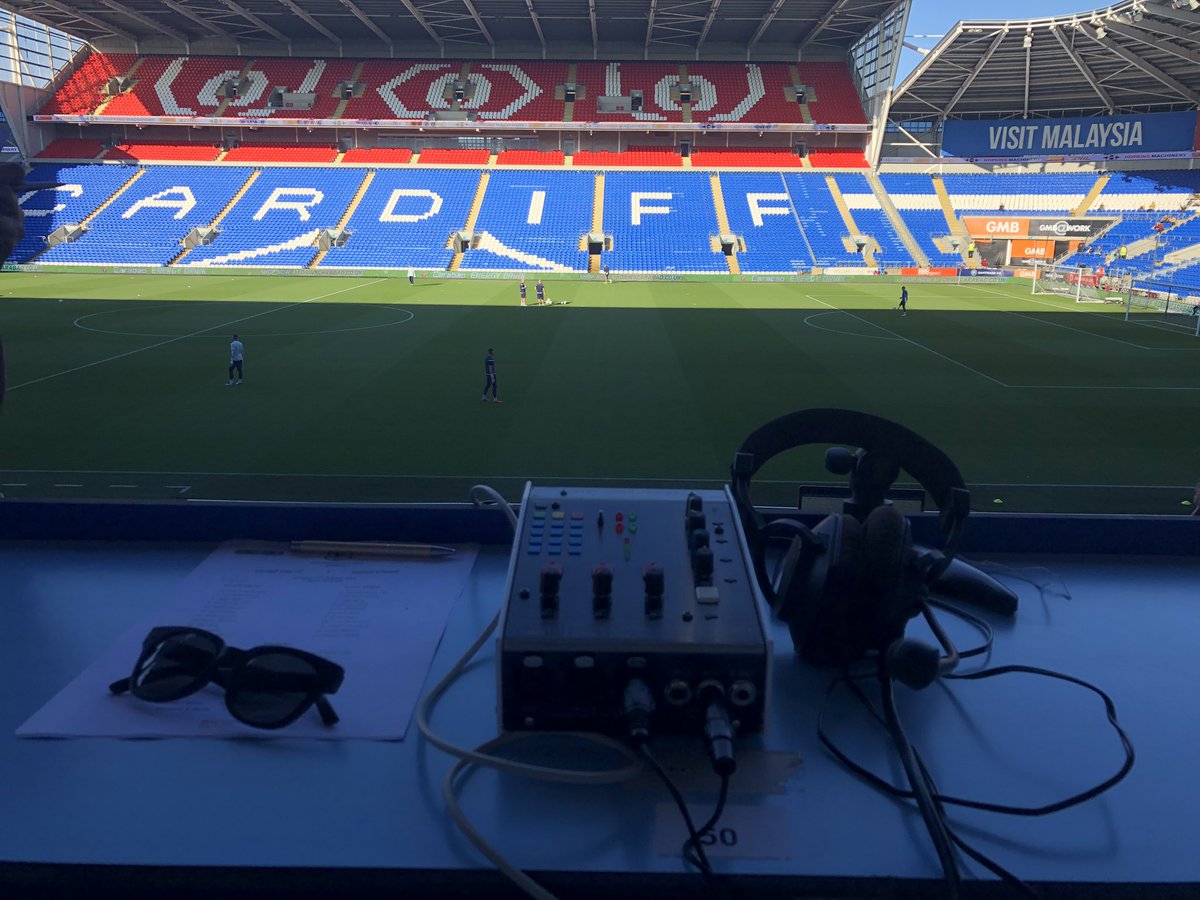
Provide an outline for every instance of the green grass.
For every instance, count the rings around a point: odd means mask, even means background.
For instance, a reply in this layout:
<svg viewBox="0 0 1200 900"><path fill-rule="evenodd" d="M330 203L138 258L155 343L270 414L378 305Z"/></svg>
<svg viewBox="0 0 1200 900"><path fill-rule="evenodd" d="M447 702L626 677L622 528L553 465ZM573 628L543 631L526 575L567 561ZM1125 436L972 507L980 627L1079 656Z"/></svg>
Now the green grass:
<svg viewBox="0 0 1200 900"><path fill-rule="evenodd" d="M1119 310L1030 296L1028 286L914 284L906 318L894 310L898 285L871 282L816 284L551 282L550 295L572 305L521 309L514 282L345 278L127 276L6 273L0 280L0 324L8 355L9 395L0 418L0 487L9 497L177 497L340 500L462 500L470 483L489 482L516 498L525 478L540 483L720 484L741 438L774 416L805 407L848 407L895 419L944 448L971 484L976 509L1182 513L1200 472L1200 340L1183 330L1125 323ZM771 500L795 500L794 479L831 484L820 464L822 447L783 457L762 472ZM225 387L229 336L236 330L246 344L246 384ZM502 405L480 402L486 348L495 347Z"/></svg>

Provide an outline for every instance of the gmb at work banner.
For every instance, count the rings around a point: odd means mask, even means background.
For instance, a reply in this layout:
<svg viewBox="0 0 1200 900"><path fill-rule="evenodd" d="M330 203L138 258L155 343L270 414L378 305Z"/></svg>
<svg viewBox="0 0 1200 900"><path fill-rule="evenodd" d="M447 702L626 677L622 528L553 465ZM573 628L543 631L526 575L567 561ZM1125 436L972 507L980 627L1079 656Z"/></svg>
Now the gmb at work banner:
<svg viewBox="0 0 1200 900"><path fill-rule="evenodd" d="M1017 157L1051 155L1112 155L1192 150L1197 128L1197 111L1084 118L1000 120L949 120L945 123L942 145L943 155L962 157Z"/></svg>

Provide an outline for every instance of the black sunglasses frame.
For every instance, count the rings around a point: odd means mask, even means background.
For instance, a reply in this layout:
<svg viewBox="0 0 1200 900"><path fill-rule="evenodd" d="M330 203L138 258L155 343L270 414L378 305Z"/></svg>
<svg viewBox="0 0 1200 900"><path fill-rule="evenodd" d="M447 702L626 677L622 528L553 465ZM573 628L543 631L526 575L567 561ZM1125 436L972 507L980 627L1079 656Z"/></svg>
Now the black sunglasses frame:
<svg viewBox="0 0 1200 900"><path fill-rule="evenodd" d="M111 683L108 690L117 695L127 692L147 702L161 703L170 702L192 695L211 683L223 688L226 708L235 719L251 727L273 730L292 724L315 704L325 726L332 727L340 720L326 696L337 692L344 678L344 669L339 665L309 652L281 645L264 645L245 650L229 646L216 634L199 628L186 626L160 626L152 629L144 640L142 650L130 676ZM313 669L314 676L303 676L308 683L304 685L305 699L280 720L267 723L251 721L239 714L235 705L242 680L249 664L263 655L284 655L303 661ZM199 636L211 642L216 649L202 666L198 666L191 680L169 694L150 696L136 687L136 678L151 655L158 647L171 638L189 634ZM286 677L287 673L276 673Z"/></svg>

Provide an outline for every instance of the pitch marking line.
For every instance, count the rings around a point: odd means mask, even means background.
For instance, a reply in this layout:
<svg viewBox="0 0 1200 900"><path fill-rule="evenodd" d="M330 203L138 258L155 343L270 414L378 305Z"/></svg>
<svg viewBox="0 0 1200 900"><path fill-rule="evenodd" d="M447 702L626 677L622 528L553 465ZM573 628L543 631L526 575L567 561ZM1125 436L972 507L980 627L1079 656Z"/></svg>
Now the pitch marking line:
<svg viewBox="0 0 1200 900"><path fill-rule="evenodd" d="M136 472L113 470L46 470L12 469L4 472L49 475L160 475L196 477L253 477L258 478L337 479L499 481L503 480L534 481L542 484L615 482L723 484L728 479L709 476L684 476L665 478L631 475L606 476L584 475L539 475L526 472L518 474L455 475L439 474L406 475L353 473L295 473L188 471L158 472L154 471ZM1030 488L1131 489L1142 490L1153 489L1194 490L1195 484L1121 484L1034 482L1002 482L976 481L974 487ZM799 480L815 486L845 486L845 480L773 479L761 481L765 485L794 485ZM186 491L196 486L175 484L162 487ZM28 486L28 483L0 483L0 486ZM902 487L916 482L898 482Z"/></svg>
<svg viewBox="0 0 1200 900"><path fill-rule="evenodd" d="M9 392L109 362L167 345L171 343L200 335L210 331L224 328L265 315L303 305L374 284L382 283L386 279L376 279L375 281L359 284L326 294L267 310L168 339L143 347L111 356L101 360L75 367L8 387Z"/></svg>
<svg viewBox="0 0 1200 900"><path fill-rule="evenodd" d="M1013 389L1113 391L1164 391L1187 392L1200 391L1200 386L1152 386L1102 385L1038 385L1010 384L1001 381L939 352L854 314L848 310L840 309L811 295L806 295L810 299L857 319L895 336L899 339L970 371L1002 387ZM1018 313L1008 313L1025 318L1029 318ZM1090 332L1080 332L1086 335Z"/></svg>
<svg viewBox="0 0 1200 900"><path fill-rule="evenodd" d="M892 335L895 339L903 341L929 353L937 356L948 362L965 369L1001 387L1014 387L995 378L915 341L880 325L874 323L852 312L836 307L811 295L806 295L810 299L832 309L850 316L870 326Z"/></svg>
<svg viewBox="0 0 1200 900"><path fill-rule="evenodd" d="M1150 347L1122 339L1039 319L1034 319L1044 324L1076 332L1084 335L1125 345L1137 349L1158 352L1183 350L1191 353L1195 348L1183 347ZM1030 297L1016 297L993 290L972 285L962 285L971 289L1025 302L1043 305L1061 311L1070 310L1069 306L1042 301L1035 300ZM1005 310L996 311L1024 318L1035 318L1027 314Z"/></svg>

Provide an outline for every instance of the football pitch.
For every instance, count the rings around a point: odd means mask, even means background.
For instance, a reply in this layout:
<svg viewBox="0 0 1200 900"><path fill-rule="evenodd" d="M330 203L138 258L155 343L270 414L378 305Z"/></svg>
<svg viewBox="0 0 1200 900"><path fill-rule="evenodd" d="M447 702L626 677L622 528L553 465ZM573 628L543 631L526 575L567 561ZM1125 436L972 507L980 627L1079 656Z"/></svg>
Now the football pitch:
<svg viewBox="0 0 1200 900"><path fill-rule="evenodd" d="M248 275L138 276L11 272L0 275L0 329L7 351L9 393L0 416L0 489L7 497L136 499L171 498L349 501L463 501L471 483L489 483L516 500L526 479L542 484L716 486L726 481L732 456L745 435L775 416L807 407L844 407L881 415L912 428L950 454L972 489L972 506L979 510L1186 514L1200 471L1200 338L1150 317L1127 324L1122 308L1031 295L1029 285L911 283L908 315L896 311L898 283L816 283L551 281L548 296L567 305L519 307L516 280L329 278ZM817 446L780 457L761 472L767 502L796 503L797 484L834 485ZM245 384L226 386L230 341L236 331L245 345ZM501 404L480 401L487 349L494 348Z"/></svg>

